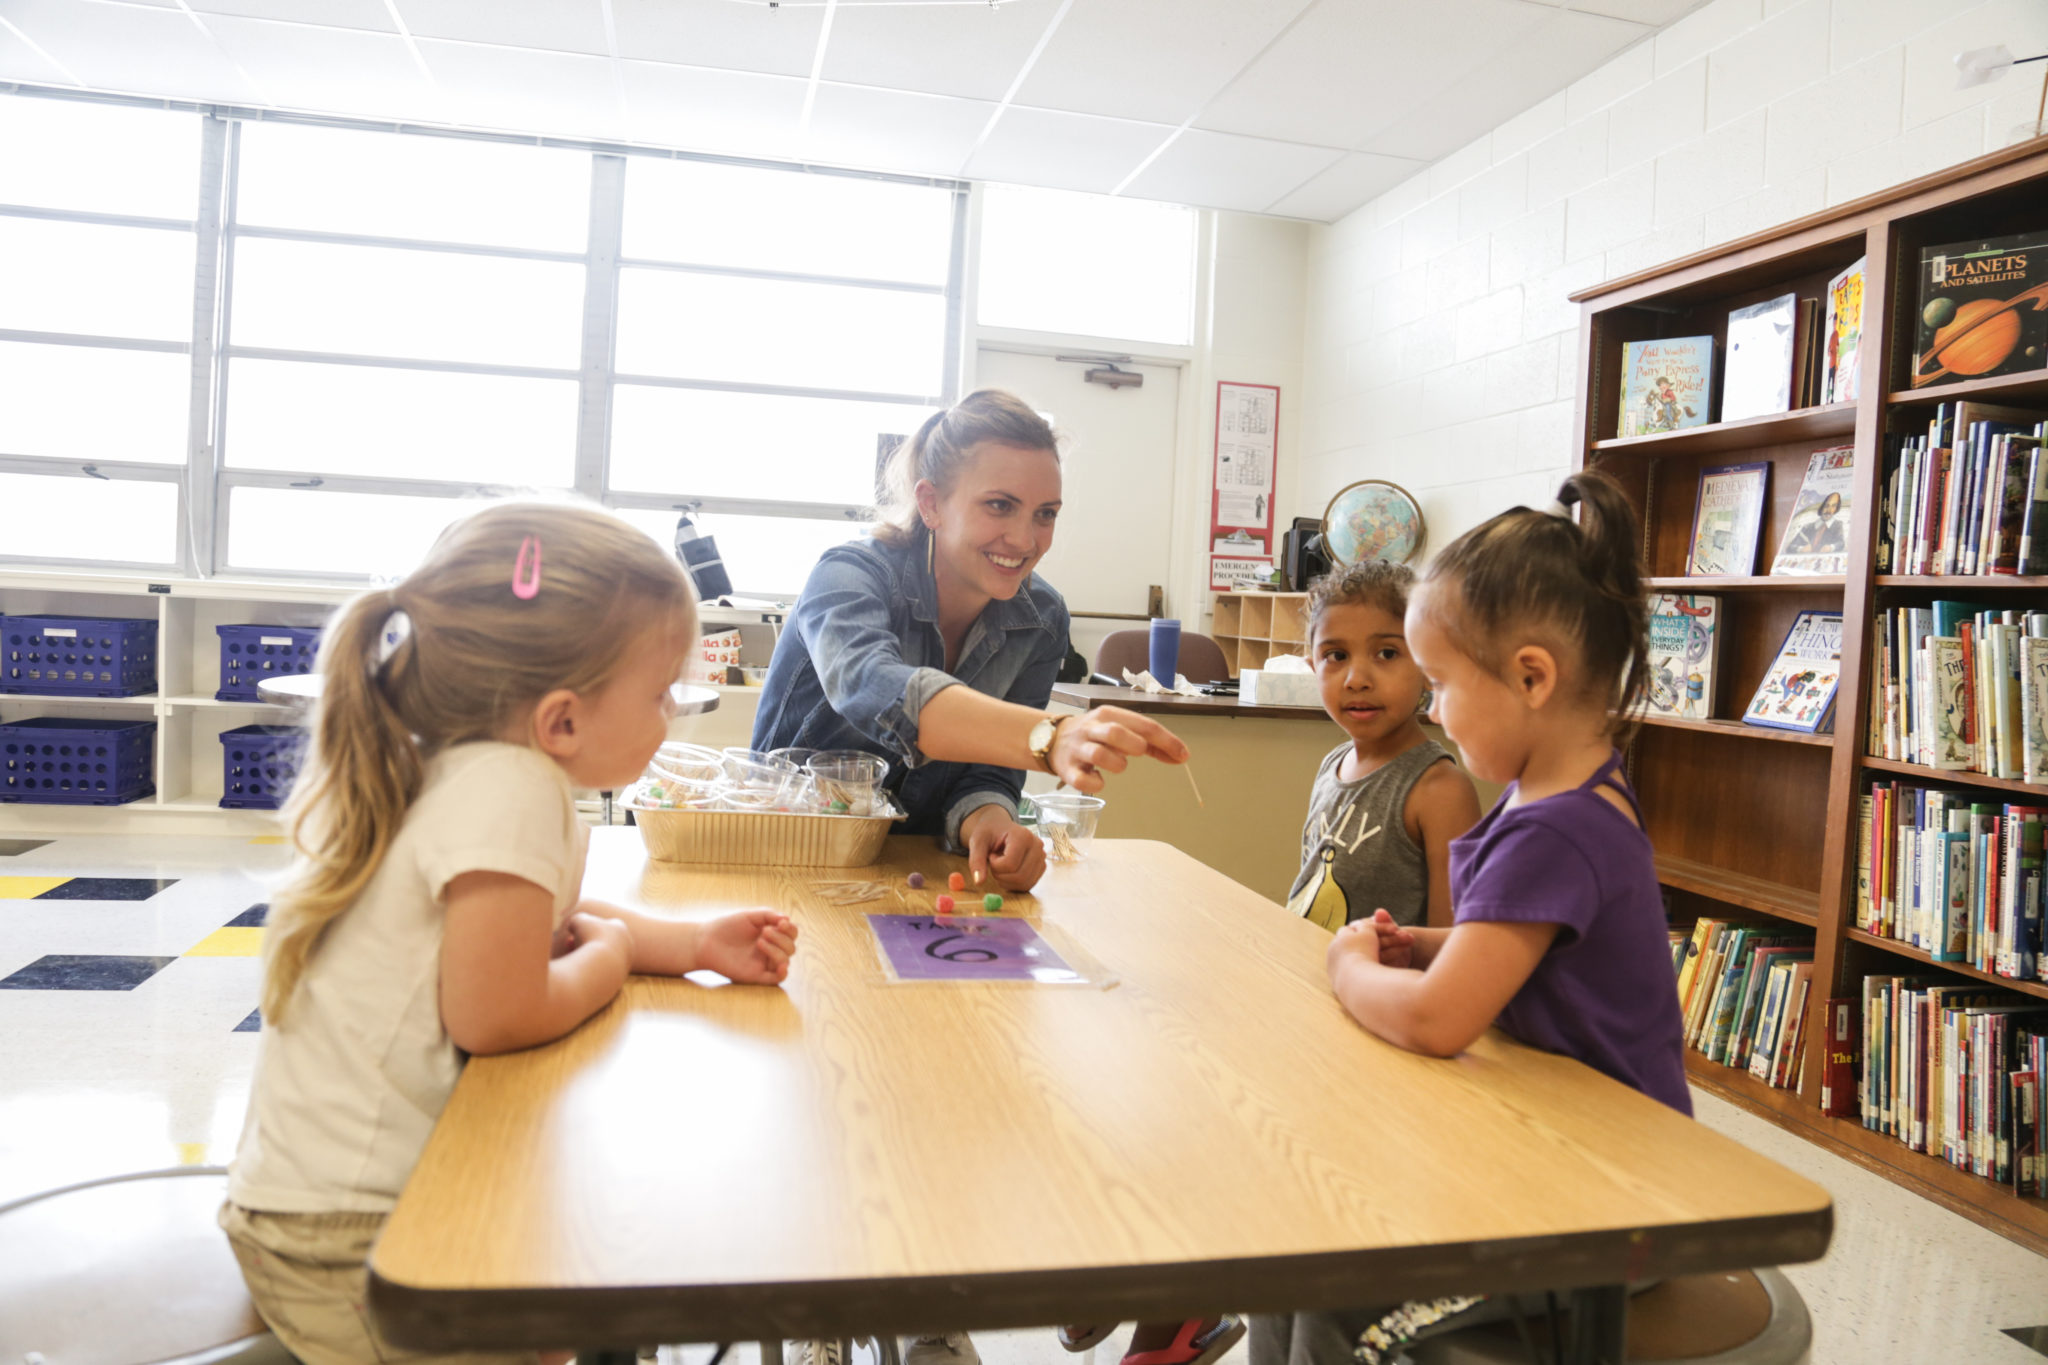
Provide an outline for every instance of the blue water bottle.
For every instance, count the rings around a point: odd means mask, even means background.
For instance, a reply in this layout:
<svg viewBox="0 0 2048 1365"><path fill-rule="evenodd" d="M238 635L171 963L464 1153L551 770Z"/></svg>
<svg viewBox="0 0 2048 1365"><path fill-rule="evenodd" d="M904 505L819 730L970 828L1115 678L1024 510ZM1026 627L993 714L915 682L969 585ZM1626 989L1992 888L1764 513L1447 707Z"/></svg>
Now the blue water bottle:
<svg viewBox="0 0 2048 1365"><path fill-rule="evenodd" d="M1149 672L1164 687L1171 689L1175 684L1180 643L1180 620L1161 618L1150 621L1149 656Z"/></svg>

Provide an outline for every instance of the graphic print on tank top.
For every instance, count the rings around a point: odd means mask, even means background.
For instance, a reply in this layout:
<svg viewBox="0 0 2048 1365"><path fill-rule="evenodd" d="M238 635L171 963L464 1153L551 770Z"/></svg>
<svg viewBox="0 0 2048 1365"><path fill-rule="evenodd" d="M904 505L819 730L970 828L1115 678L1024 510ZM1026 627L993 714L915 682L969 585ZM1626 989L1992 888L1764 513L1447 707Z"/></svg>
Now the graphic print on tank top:
<svg viewBox="0 0 2048 1365"><path fill-rule="evenodd" d="M1348 800L1333 823L1324 823L1316 832L1317 843L1313 855L1318 865L1309 879L1288 902L1288 909L1333 933L1348 922L1348 900L1335 874L1334 864L1340 849L1349 856L1368 840L1379 836L1383 827L1376 824L1367 829L1355 829L1369 817L1360 809L1362 789Z"/></svg>

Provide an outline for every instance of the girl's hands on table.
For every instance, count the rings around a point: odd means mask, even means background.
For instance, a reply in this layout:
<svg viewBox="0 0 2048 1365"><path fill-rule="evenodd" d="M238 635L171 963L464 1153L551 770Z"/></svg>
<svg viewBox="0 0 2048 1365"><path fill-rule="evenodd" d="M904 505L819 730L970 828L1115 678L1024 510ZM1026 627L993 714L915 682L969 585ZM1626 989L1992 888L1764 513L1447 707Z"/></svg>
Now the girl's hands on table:
<svg viewBox="0 0 2048 1365"><path fill-rule="evenodd" d="M966 845L970 868L969 881L984 886L975 874L983 874L1005 891L1028 891L1046 871L1045 849L1035 832L1018 824L1007 808L993 803L977 808L963 820L960 833L962 842Z"/></svg>
<svg viewBox="0 0 2048 1365"><path fill-rule="evenodd" d="M737 983L780 984L786 977L798 934L797 925L787 917L770 909L750 909L698 924L696 965L720 974Z"/></svg>
<svg viewBox="0 0 2048 1365"><path fill-rule="evenodd" d="M1188 761L1188 746L1157 720L1121 707L1106 704L1060 722L1047 760L1063 784L1083 793L1094 794L1104 787L1103 773L1123 773L1133 757L1149 757L1170 764L1179 765Z"/></svg>

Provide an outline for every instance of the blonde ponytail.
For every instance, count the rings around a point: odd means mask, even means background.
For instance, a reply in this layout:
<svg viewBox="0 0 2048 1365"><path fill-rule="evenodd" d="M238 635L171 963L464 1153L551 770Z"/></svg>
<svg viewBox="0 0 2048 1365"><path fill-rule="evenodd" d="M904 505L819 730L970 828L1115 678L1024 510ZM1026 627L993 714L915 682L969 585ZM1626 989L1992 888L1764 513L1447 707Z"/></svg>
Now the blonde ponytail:
<svg viewBox="0 0 2048 1365"><path fill-rule="evenodd" d="M674 557L650 537L598 508L570 503L508 502L488 506L448 527L416 571L396 586L356 596L329 622L321 650L322 692L308 750L284 813L299 857L285 885L273 896L266 937L262 1012L267 1026L284 1026L295 991L328 928L358 899L381 866L424 782L425 764L450 745L501 737L542 695L559 688L585 694L604 686L632 646L656 628L675 635L678 664L698 633L694 592ZM529 539L539 546L540 590L524 598L514 591L514 570Z"/></svg>

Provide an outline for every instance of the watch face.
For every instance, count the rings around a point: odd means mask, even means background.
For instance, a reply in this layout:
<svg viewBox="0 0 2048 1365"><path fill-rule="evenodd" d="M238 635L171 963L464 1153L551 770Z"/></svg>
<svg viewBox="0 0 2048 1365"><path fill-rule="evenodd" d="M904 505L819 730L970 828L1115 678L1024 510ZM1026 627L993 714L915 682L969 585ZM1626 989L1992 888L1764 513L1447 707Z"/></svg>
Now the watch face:
<svg viewBox="0 0 2048 1365"><path fill-rule="evenodd" d="M1050 747L1054 737L1055 729L1053 722L1049 719L1043 719L1037 723L1029 733L1028 744L1030 751L1035 755L1043 756Z"/></svg>

